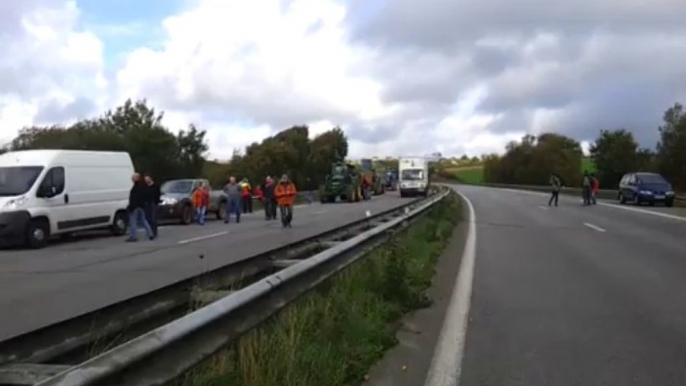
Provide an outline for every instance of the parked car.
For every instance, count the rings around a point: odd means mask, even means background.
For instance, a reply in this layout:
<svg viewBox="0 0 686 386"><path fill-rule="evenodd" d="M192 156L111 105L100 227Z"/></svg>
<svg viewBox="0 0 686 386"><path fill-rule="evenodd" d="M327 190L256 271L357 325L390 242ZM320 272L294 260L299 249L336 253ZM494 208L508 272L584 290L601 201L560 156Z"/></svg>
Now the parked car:
<svg viewBox="0 0 686 386"><path fill-rule="evenodd" d="M128 153L121 152L82 151L64 150L30 150L4 153L0 157L0 238L12 244L23 244L33 248L45 247L51 235L66 236L75 232L104 228L116 235L124 235L127 227L126 211L134 166Z"/></svg>
<svg viewBox="0 0 686 386"><path fill-rule="evenodd" d="M167 220L174 219L178 220L185 225L192 223L195 215L192 205L192 194L203 182L206 186L210 186L208 180L202 179L183 179L179 180L171 180L166 182L160 186L162 203L158 206L158 220ZM224 219L228 203L227 195L223 191L212 190L210 193L210 202L207 213L215 213L218 219Z"/></svg>
<svg viewBox="0 0 686 386"><path fill-rule="evenodd" d="M642 173L629 173L624 175L620 182L618 199L622 205L629 202L639 205L644 202L652 205L661 202L670 207L674 205L675 194L671 185L665 178L658 174L654 173Z"/></svg>

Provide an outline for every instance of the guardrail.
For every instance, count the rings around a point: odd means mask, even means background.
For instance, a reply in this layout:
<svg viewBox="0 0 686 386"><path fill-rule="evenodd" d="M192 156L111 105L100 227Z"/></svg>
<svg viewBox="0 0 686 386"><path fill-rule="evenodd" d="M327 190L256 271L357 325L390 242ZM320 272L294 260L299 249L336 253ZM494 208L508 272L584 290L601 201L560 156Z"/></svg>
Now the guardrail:
<svg viewBox="0 0 686 386"><path fill-rule="evenodd" d="M307 259L298 262L261 280L167 324L36 384L40 386L145 385L162 385L176 378L211 355L291 302L364 256L372 249L386 241L394 231L404 227L450 194L447 188L417 203L412 209L405 205L404 212L389 220L383 220L373 227L369 218L371 228L347 240L338 242L330 248Z"/></svg>
<svg viewBox="0 0 686 386"><path fill-rule="evenodd" d="M548 193L551 192L551 186L542 185L527 185L509 184L487 183L481 184L474 184L474 186L480 186L515 189L544 192ZM597 196L599 199L618 200L618 190L600 189ZM561 190L561 194L582 196L582 188L564 187ZM686 196L675 196L675 206L686 207ZM465 185L471 185L470 183Z"/></svg>

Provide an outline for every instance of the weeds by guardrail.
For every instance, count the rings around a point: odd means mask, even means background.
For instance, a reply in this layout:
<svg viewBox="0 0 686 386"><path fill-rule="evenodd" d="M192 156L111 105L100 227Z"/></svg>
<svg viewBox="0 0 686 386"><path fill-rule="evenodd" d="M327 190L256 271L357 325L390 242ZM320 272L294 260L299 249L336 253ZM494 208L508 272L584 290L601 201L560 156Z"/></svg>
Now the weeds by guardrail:
<svg viewBox="0 0 686 386"><path fill-rule="evenodd" d="M349 239L335 243L331 248L290 266L193 312L37 384L43 386L127 385L131 386L163 384L175 378L269 317L289 303L328 279L362 257L371 249L385 242L395 229L416 218L448 195L449 191L445 189L421 202L412 210L381 221L370 219L370 229Z"/></svg>

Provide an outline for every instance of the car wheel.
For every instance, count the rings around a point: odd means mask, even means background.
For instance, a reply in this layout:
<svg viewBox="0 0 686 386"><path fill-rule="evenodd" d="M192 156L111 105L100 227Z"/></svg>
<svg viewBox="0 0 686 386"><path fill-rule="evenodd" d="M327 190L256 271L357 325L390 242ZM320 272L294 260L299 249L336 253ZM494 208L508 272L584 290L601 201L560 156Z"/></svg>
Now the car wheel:
<svg viewBox="0 0 686 386"><path fill-rule="evenodd" d="M621 193L619 193L619 201L621 205L622 203L622 205L626 203L626 200L623 194Z"/></svg>
<svg viewBox="0 0 686 386"><path fill-rule="evenodd" d="M115 214L111 227L111 231L114 236L121 236L125 234L127 229L127 218L125 212L121 211Z"/></svg>
<svg viewBox="0 0 686 386"><path fill-rule="evenodd" d="M34 220L29 223L27 228L26 235L26 243L29 248L36 249L44 248L47 244L50 232L49 228L49 224L44 220Z"/></svg>
<svg viewBox="0 0 686 386"><path fill-rule="evenodd" d="M641 202L640 198L639 198L638 194L634 194L633 200L633 204L637 206L640 206Z"/></svg>
<svg viewBox="0 0 686 386"><path fill-rule="evenodd" d="M182 210L181 217L181 223L184 225L188 225L192 223L193 219L193 213L192 209L190 205L185 205Z"/></svg>
<svg viewBox="0 0 686 386"><path fill-rule="evenodd" d="M218 209L218 210L216 214L218 220L223 220L226 216L227 209L228 205L227 202L223 201L219 204Z"/></svg>
<svg viewBox="0 0 686 386"><path fill-rule="evenodd" d="M666 201L665 202L665 206L668 207L673 207L674 203L673 200L668 200Z"/></svg>

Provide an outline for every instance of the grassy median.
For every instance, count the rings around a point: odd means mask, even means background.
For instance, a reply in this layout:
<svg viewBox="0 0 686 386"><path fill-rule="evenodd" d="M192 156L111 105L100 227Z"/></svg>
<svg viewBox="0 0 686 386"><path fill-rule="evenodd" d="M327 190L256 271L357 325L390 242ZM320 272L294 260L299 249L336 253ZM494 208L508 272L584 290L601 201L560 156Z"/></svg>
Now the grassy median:
<svg viewBox="0 0 686 386"><path fill-rule="evenodd" d="M451 196L387 245L378 249L316 290L293 303L261 326L242 337L233 347L220 353L200 368L188 374L182 384L186 386L316 386L360 385L372 365L383 357L384 352L395 344L396 322L404 313L429 305L424 293L431 284L437 259L447 243L460 216L459 198Z"/></svg>

